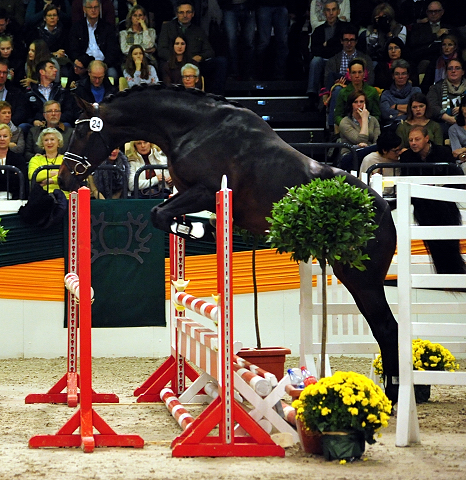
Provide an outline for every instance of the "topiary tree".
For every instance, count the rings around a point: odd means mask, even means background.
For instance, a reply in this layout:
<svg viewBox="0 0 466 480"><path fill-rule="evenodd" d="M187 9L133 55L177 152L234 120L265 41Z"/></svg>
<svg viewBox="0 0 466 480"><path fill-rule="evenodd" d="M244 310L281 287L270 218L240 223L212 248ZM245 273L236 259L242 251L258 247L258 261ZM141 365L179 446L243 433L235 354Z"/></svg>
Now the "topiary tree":
<svg viewBox="0 0 466 480"><path fill-rule="evenodd" d="M290 188L285 196L273 206L271 218L267 219L271 225L268 241L280 253L291 253L291 258L298 263L302 261L306 262L312 257L316 258L321 266L323 279L322 284L323 313L321 356L321 377L325 376L325 363L327 324L326 264L333 266L337 261L361 270L366 269L363 262L371 259L363 250L369 240L373 238L378 225L374 223L375 211L373 204L373 198L367 191L345 182L346 176L339 176L329 179L316 179L306 185Z"/></svg>
<svg viewBox="0 0 466 480"><path fill-rule="evenodd" d="M9 230L4 229L4 228L0 223L0 243L6 241L6 236ZM1 223L1 219L0 217L0 221Z"/></svg>

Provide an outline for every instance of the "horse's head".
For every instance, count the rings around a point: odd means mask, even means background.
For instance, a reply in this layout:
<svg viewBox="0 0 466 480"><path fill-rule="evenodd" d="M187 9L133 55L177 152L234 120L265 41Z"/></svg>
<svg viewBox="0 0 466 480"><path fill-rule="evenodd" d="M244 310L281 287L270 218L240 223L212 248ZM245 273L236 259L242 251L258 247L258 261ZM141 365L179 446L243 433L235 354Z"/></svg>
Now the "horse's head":
<svg viewBox="0 0 466 480"><path fill-rule="evenodd" d="M107 158L112 149L106 140L104 132L104 123L98 104L91 104L79 98L76 98L78 105L83 111L82 115L78 119L67 151L64 155L63 161L59 171L58 182L61 189L70 191L77 190L87 176L94 171L101 162Z"/></svg>

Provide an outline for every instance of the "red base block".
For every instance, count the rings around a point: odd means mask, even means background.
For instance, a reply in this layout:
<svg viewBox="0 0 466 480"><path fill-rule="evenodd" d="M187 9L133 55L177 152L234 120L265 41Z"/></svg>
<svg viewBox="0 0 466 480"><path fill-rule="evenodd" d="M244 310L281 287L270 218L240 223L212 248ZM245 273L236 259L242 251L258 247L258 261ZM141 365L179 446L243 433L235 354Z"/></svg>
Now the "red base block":
<svg viewBox="0 0 466 480"><path fill-rule="evenodd" d="M118 435L92 408L90 416L84 415L79 409L55 435L37 435L30 438L29 443L29 448L54 447L81 447L85 453L91 453L95 447L126 447L143 448L144 444L144 440L138 435ZM100 433L87 436L82 434L83 431L93 431L93 427ZM91 417L92 424L83 426L85 422L85 417ZM78 428L81 433L73 434Z"/></svg>
<svg viewBox="0 0 466 480"><path fill-rule="evenodd" d="M168 383L171 383L171 388L176 392L177 365L174 357L170 356L141 386L134 390L134 396L138 396L137 401L138 403L145 402L161 402L160 391L167 386ZM184 366L185 374L191 381L195 381L199 376L195 369L188 363L184 360Z"/></svg>
<svg viewBox="0 0 466 480"><path fill-rule="evenodd" d="M223 439L217 436L207 436L218 424L221 431L224 426L224 420L222 416L223 408L221 398L217 397L181 435L172 441L172 457L193 457L197 456L208 457L215 457L234 456L241 457L245 456L252 457L277 456L285 457L285 450L274 443L268 433L264 431L260 425L256 423L236 400L233 405L232 412L235 421L239 423L250 436L232 436L231 443L224 443Z"/></svg>
<svg viewBox="0 0 466 480"><path fill-rule="evenodd" d="M80 400L80 394L78 393L79 379L79 374L68 372L46 393L32 394L27 395L25 399L25 404L43 403L64 404L68 404L69 407L76 407ZM119 403L119 398L117 395L110 393L97 393L92 389L92 403ZM62 391L66 388L66 392Z"/></svg>

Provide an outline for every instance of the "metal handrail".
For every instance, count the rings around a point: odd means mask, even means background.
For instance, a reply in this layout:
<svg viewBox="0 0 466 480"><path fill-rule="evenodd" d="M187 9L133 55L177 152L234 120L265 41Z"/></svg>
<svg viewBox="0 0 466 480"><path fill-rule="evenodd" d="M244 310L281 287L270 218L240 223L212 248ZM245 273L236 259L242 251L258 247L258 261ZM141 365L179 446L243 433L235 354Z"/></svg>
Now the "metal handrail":
<svg viewBox="0 0 466 480"><path fill-rule="evenodd" d="M409 169L416 169L418 173L414 174L417 176L421 174L423 170L434 170L438 168L441 169L447 167L449 171L448 174L451 175L464 175L464 173L460 166L455 163L451 162L435 162L431 163L421 162L404 163L396 162L390 163L378 163L370 166L365 173L367 174L369 182L370 175L375 171L373 170L388 168L395 168L407 171L406 175L409 175Z"/></svg>
<svg viewBox="0 0 466 480"><path fill-rule="evenodd" d="M142 172L146 170L162 170L162 189L165 189L165 181L164 170L168 170L168 165L164 164L150 164L142 166L135 172L134 177L134 190L133 192L135 200L139 198L139 187L138 189L139 181L139 177Z"/></svg>
<svg viewBox="0 0 466 480"><path fill-rule="evenodd" d="M122 167L115 165L111 165L109 164L103 165L104 164L97 166L96 171L101 170L116 171L121 175L124 180L123 183L123 187L122 198L127 199L128 197L128 184L126 174L126 169L124 165Z"/></svg>
<svg viewBox="0 0 466 480"><path fill-rule="evenodd" d="M6 171L7 179L7 195L9 192L9 172L13 172L14 174L19 176L19 199L24 201L25 197L25 177L23 173L18 167L11 165L0 165L0 171Z"/></svg>
<svg viewBox="0 0 466 480"><path fill-rule="evenodd" d="M351 144L347 143L334 142L332 143L318 142L316 143L289 143L289 145L297 150L302 153L310 157L314 154L313 150L315 149L322 150L326 151L332 148L341 150L345 148L346 149L350 150L353 158L353 170L358 170L358 159L355 146Z"/></svg>
<svg viewBox="0 0 466 480"><path fill-rule="evenodd" d="M60 165L44 165L40 166L35 170L34 171L31 178L31 191L37 182L36 179L38 174L43 170L57 170L57 172L60 168ZM57 188L59 188L58 186L57 184Z"/></svg>

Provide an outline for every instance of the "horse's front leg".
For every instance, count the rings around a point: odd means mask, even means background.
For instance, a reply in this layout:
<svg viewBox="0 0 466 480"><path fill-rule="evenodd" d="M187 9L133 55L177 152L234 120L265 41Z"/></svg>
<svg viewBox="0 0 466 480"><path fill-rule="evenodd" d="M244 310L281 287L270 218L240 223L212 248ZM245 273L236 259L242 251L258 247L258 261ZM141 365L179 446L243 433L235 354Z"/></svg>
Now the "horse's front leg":
<svg viewBox="0 0 466 480"><path fill-rule="evenodd" d="M171 197L163 203L154 207L151 211L151 217L153 226L169 233L173 233L184 238L191 239L199 239L211 234L213 227L207 222L192 222L188 219L181 218L183 215L206 210L215 212L215 192L210 191L203 185L197 184L182 193L178 193Z"/></svg>

